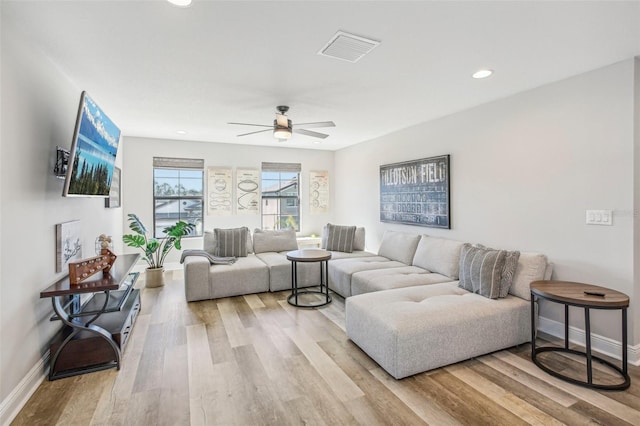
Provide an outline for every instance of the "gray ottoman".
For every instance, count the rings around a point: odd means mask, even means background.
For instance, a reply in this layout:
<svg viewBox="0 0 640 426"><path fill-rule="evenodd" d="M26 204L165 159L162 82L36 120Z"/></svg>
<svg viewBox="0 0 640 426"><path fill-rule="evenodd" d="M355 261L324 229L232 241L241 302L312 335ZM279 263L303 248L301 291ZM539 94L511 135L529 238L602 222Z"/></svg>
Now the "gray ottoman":
<svg viewBox="0 0 640 426"><path fill-rule="evenodd" d="M390 374L397 379L415 374L530 341L530 303L515 296L494 300L460 289L456 282L451 282L381 291L353 296L346 299L346 329L348 337Z"/></svg>

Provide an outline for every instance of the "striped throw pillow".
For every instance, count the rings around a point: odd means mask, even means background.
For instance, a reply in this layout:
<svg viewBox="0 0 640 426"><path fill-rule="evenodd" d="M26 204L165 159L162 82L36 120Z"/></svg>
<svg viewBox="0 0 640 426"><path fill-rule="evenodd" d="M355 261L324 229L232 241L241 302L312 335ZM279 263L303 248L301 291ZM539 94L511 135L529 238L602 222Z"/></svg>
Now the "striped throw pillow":
<svg viewBox="0 0 640 426"><path fill-rule="evenodd" d="M247 227L243 227L241 228L225 229L215 228L214 231L216 243L216 255L222 257L247 257L248 252L247 247L247 234L249 231Z"/></svg>
<svg viewBox="0 0 640 426"><path fill-rule="evenodd" d="M502 273L505 265L506 251L502 250L492 250L473 247L469 244L465 244L462 248L460 260L460 276L459 287L472 292L477 293L485 297L493 299L500 297L501 284L502 280Z"/></svg>
<svg viewBox="0 0 640 426"><path fill-rule="evenodd" d="M327 237L326 250L333 251L337 251L350 253L353 252L353 244L355 236L356 226L340 226L329 224L327 226Z"/></svg>

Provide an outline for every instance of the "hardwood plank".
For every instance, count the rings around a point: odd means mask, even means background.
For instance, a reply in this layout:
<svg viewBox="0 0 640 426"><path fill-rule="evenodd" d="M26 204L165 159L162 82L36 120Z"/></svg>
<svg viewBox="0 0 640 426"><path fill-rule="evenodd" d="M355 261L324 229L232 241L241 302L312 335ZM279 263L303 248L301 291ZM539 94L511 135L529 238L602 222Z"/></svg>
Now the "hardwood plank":
<svg viewBox="0 0 640 426"><path fill-rule="evenodd" d="M576 403L578 399L561 390L549 387L547 383L532 375L524 373L523 371L491 355L487 355L476 359L516 381L522 384L530 389L548 397L565 407L569 407Z"/></svg>
<svg viewBox="0 0 640 426"><path fill-rule="evenodd" d="M438 370L432 374L415 376L415 380L420 384L422 389L427 394L452 416L462 423L470 425L475 424L486 424L510 426L527 424L527 423L475 391L456 378L442 370Z"/></svg>
<svg viewBox="0 0 640 426"><path fill-rule="evenodd" d="M470 364L470 368L485 377L492 382L508 390L513 394L551 416L555 419L566 424L573 425L584 425L594 423L593 420L569 408L579 400L573 398L573 403L566 406L559 403L554 399L555 393L565 394L564 392L557 390L554 393L549 386L525 373L517 373L530 379L532 383L541 384L547 387L551 392L545 394L543 388L541 393L511 378L503 369L497 370L479 361L472 361L464 364ZM513 367L500 361L496 360L498 364L503 364L510 368L518 370Z"/></svg>
<svg viewBox="0 0 640 426"><path fill-rule="evenodd" d="M217 303L218 310L220 314L229 342L232 348L245 345L250 343L250 339L245 330L245 328L237 313L235 305L227 299L224 299Z"/></svg>
<svg viewBox="0 0 640 426"><path fill-rule="evenodd" d="M359 403L364 407L366 407L368 412L375 414L377 418L382 419L391 424L421 424L422 422L418 416L407 408L403 401L393 394L388 392L385 386L374 376L370 373L369 369L358 362L355 358L351 356L352 351L345 351L336 341L329 340L317 343L331 358L353 381L364 393L364 399ZM355 412L354 417L358 418Z"/></svg>
<svg viewBox="0 0 640 426"><path fill-rule="evenodd" d="M133 391L139 364L142 357L151 318L150 314L143 314L139 314L129 341L126 346L124 356L122 357L121 368L116 377L112 385L103 387L103 391L93 416L91 423L98 425L121 425L125 424L126 411L128 400Z"/></svg>
<svg viewBox="0 0 640 426"><path fill-rule="evenodd" d="M323 379L333 391L338 399L343 402L349 401L364 395L362 391L330 358L303 330L292 328L286 328L284 331L298 347Z"/></svg>
<svg viewBox="0 0 640 426"><path fill-rule="evenodd" d="M519 417L531 425L554 425L558 426L563 424L545 413L485 378L470 369L459 364L444 368L445 370L491 400Z"/></svg>
<svg viewBox="0 0 640 426"><path fill-rule="evenodd" d="M599 393L592 390L580 387L558 379L545 373L536 366L533 362L525 360L518 356L507 352L500 352L493 355L496 357L530 374L543 380L549 384L557 388L565 391L588 403L621 419L632 424L640 424L640 412Z"/></svg>
<svg viewBox="0 0 640 426"><path fill-rule="evenodd" d="M299 355L291 358L289 361L289 370L307 399L313 403L314 408L323 419L326 424L331 425L352 425L358 423L351 413L347 409L347 403L343 403L337 398L328 384L325 380L320 380L317 372L304 355Z"/></svg>
<svg viewBox="0 0 640 426"><path fill-rule="evenodd" d="M114 426L134 424L279 425L431 424L436 425L564 424L573 425L598 424L640 424L640 368L630 365L631 387L625 392L600 392L570 385L546 374L530 361L530 345L526 344L443 368L399 380L393 379L348 338L344 331L344 299L335 295L331 304L321 309L301 309L290 306L286 301L289 291L187 303L184 299L182 271L167 272L166 285L159 289L141 289L142 308L123 357L121 371L113 369L41 384L14 421L15 425L84 424ZM577 372L584 365L584 361L559 355L554 365Z"/></svg>
<svg viewBox="0 0 640 426"><path fill-rule="evenodd" d="M462 424L430 400L424 398L414 390L413 381L409 380L400 381L395 379L379 367L370 370L371 374L375 377L388 389L395 395L422 420L429 425L456 426Z"/></svg>
<svg viewBox="0 0 640 426"><path fill-rule="evenodd" d="M171 425L176 425L189 424L190 417L189 368L188 351L186 343L183 345L170 347L165 350L162 386L159 397L159 412L158 417L162 424Z"/></svg>
<svg viewBox="0 0 640 426"><path fill-rule="evenodd" d="M202 325L187 326L188 373L189 393L190 405L189 403L190 421L190 425L207 425L209 420L214 418L210 408L216 401L209 385L215 378L213 365L210 354L210 350L206 330L206 326Z"/></svg>

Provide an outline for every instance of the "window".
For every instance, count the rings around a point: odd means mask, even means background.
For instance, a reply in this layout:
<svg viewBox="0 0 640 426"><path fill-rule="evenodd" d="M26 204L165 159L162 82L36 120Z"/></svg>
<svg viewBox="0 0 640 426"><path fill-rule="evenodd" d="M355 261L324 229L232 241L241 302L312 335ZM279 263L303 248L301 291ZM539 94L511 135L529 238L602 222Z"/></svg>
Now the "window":
<svg viewBox="0 0 640 426"><path fill-rule="evenodd" d="M262 229L268 230L285 229L289 229L300 230L299 185L300 172L301 168L299 163L262 163L262 173L261 177L262 193Z"/></svg>
<svg viewBox="0 0 640 426"><path fill-rule="evenodd" d="M154 157L154 237L159 238L164 237L164 228L174 224L178 221L183 221L195 224L196 228L188 236L201 236L203 231L203 202L204 160Z"/></svg>

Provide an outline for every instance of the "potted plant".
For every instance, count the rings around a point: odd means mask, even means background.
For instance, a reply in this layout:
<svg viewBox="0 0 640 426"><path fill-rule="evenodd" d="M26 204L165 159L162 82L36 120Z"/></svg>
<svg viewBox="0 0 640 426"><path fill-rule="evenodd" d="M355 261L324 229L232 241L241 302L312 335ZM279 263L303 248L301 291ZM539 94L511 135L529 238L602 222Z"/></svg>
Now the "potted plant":
<svg viewBox="0 0 640 426"><path fill-rule="evenodd" d="M188 223L183 221L179 221L173 225L163 228L166 235L163 239L148 238L146 228L140 220L135 214L128 214L129 227L136 234L131 234L123 235L123 241L127 246L141 249L145 253L143 258L148 264L145 282L147 287L156 287L164 285L163 275L164 269L164 261L167 255L174 247L179 250L181 249L181 238L189 234L195 227L194 224Z"/></svg>

